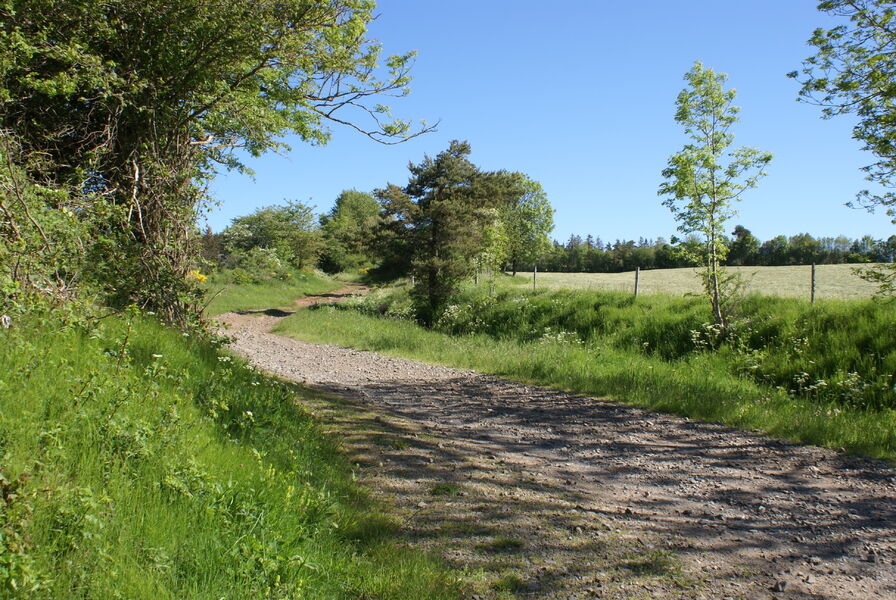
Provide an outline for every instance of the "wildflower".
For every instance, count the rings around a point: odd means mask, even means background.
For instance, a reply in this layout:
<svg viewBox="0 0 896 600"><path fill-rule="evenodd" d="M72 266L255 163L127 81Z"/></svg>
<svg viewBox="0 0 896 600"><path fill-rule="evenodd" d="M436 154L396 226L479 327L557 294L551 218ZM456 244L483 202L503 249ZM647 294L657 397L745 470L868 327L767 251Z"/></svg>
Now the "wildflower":
<svg viewBox="0 0 896 600"><path fill-rule="evenodd" d="M231 362L232 358L229 356L218 356L217 359L220 362Z"/></svg>
<svg viewBox="0 0 896 600"><path fill-rule="evenodd" d="M152 358L158 359L163 357L163 355L161 354L152 354Z"/></svg>
<svg viewBox="0 0 896 600"><path fill-rule="evenodd" d="M200 283L206 282L207 276L195 269L187 272L187 279L196 281Z"/></svg>

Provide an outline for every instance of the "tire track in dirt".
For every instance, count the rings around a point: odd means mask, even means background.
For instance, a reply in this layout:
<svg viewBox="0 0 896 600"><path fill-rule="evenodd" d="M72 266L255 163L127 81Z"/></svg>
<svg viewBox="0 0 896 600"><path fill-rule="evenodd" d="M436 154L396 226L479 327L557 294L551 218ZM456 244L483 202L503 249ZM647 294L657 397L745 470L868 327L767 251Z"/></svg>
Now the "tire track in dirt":
<svg viewBox="0 0 896 600"><path fill-rule="evenodd" d="M676 598L815 599L896 598L896 472L890 464L787 443L720 426L504 380L471 372L423 364L352 349L306 343L270 333L270 329L287 314L281 310L219 316L233 337L232 348L259 367L281 377L340 395L317 401L312 409L339 435L369 488L401 511L404 534L420 548L436 552L458 568L467 570L478 597L564 598ZM340 300L360 290L356 287L301 300L304 305Z"/></svg>

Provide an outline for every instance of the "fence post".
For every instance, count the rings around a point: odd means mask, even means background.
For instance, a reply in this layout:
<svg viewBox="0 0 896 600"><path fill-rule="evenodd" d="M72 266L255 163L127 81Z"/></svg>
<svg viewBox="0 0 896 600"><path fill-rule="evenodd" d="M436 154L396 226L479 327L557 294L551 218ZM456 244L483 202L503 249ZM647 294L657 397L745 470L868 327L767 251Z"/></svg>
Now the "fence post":
<svg viewBox="0 0 896 600"><path fill-rule="evenodd" d="M811 269L811 290L810 303L814 304L815 300L816 288L816 264L812 262Z"/></svg>
<svg viewBox="0 0 896 600"><path fill-rule="evenodd" d="M533 275L533 290L537 289L536 288L537 268L537 262L534 266Z"/></svg>
<svg viewBox="0 0 896 600"><path fill-rule="evenodd" d="M635 275L634 296L636 298L637 298L639 291L639 283L640 267L636 267Z"/></svg>

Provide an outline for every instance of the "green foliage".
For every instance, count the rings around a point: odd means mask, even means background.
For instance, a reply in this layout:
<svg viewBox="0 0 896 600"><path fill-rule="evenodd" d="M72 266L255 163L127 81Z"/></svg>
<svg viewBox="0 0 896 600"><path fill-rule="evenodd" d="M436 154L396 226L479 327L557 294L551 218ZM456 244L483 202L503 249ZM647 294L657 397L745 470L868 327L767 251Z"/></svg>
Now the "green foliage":
<svg viewBox="0 0 896 600"><path fill-rule="evenodd" d="M320 234L312 208L298 201L290 201L286 204L261 208L249 215L234 218L231 225L221 233L221 237L224 247L229 254L228 263L249 270L257 269L262 271L279 270L288 265L297 269L314 265L321 248Z"/></svg>
<svg viewBox="0 0 896 600"><path fill-rule="evenodd" d="M409 165L411 177L405 189L390 185L375 192L383 207L384 221L382 238L390 247L389 254L406 265L415 278L413 296L416 313L421 322L430 325L435 322L462 281L472 275L477 265L475 260L494 239L494 230L489 228L498 216L498 210L507 204L515 189L516 176L505 172L483 172L468 159L471 149L468 143L454 140L449 147L434 158L425 155L422 163Z"/></svg>
<svg viewBox="0 0 896 600"><path fill-rule="evenodd" d="M35 178L41 171L41 166L23 155L17 138L8 130L0 130L0 313L22 309L31 296L53 297L57 302L68 298L72 287L83 269L85 248L89 239L90 221L77 215L84 210L85 200L76 194L42 185Z"/></svg>
<svg viewBox="0 0 896 600"><path fill-rule="evenodd" d="M747 229L740 225L736 225L732 233L733 239L729 247L728 260L728 264L739 266L748 264L751 260L758 252L760 244L758 239Z"/></svg>
<svg viewBox="0 0 896 600"><path fill-rule="evenodd" d="M819 10L833 16L848 19L848 24L841 24L827 30L818 28L807 42L816 48L816 54L806 59L800 72L794 71L788 76L800 79L801 87L798 99L821 107L823 119L850 113L857 115L857 123L853 128L853 138L862 143L863 148L874 155L877 161L863 168L869 181L883 187L883 192L859 191L855 202L847 205L864 207L871 211L878 207L883 209L896 225L896 194L887 190L896 187L896 82L896 12L890 0L826 0L818 4ZM896 291L896 266L888 265L866 270L868 280L879 283L881 295L893 295Z"/></svg>
<svg viewBox="0 0 896 600"><path fill-rule="evenodd" d="M380 205L372 195L354 190L345 190L337 197L333 209L327 214L322 216L320 220L323 242L323 247L320 264L323 270L330 273L368 269L374 266L376 259L373 249L374 240L380 223Z"/></svg>
<svg viewBox="0 0 896 600"><path fill-rule="evenodd" d="M329 123L342 123L386 144L430 130L411 131L409 123L391 118L388 107L372 101L372 96L406 94L412 53L381 59L381 46L366 39L366 25L373 17L374 3L369 0L299 0L222 3L188 0L149 3L130 0L13 0L0 4L0 129L13 131L23 147L23 154L43 161L40 183L51 188L88 192L82 216L102 215L101 242L92 246L90 275L106 287L108 300L122 307L133 302L157 311L169 321L187 325L198 309L194 287L185 276L194 266L195 220L206 199L205 186L219 168L244 168L236 154L237 148L256 156L266 151L287 149L282 137L291 133L310 143L326 143Z"/></svg>
<svg viewBox="0 0 896 600"><path fill-rule="evenodd" d="M538 182L520 174L520 193L514 197L502 213L508 241L507 259L514 274L522 264L534 263L550 249L549 235L553 228L553 210L542 187Z"/></svg>
<svg viewBox="0 0 896 600"><path fill-rule="evenodd" d="M455 578L417 554L401 549L391 539L394 528L352 483L348 466L306 411L295 403L312 392L290 388L259 373L203 339L169 329L136 315L127 320L112 317L89 325L68 326L49 311L34 311L0 331L0 371L17 375L0 379L0 598L174 598L445 599L459 597Z"/></svg>
<svg viewBox="0 0 896 600"><path fill-rule="evenodd" d="M723 337L706 304L695 298L643 297L634 302L631 295L605 292L502 292L492 297L480 290L469 290L445 312L440 331L424 330L410 321L382 318L402 311L393 308L407 301L407 292L385 290L377 293L376 304L360 300L347 305L300 311L283 322L277 331L313 341L342 344L476 370L515 379L716 421L804 441L884 457L896 457L896 393L893 389L896 351L896 321L892 311L877 302L817 302L813 307L801 301L750 297L741 308L746 317Z"/></svg>
<svg viewBox="0 0 896 600"><path fill-rule="evenodd" d="M702 239L693 258L705 267L705 289L711 305L716 324L724 328L728 325L728 306L735 291L734 280L721 271L728 249L724 235L724 225L735 213L732 202L740 199L743 192L756 186L759 179L765 175L763 169L771 160L771 154L747 147L729 150L734 138L730 130L737 121L738 107L732 105L736 91L723 88L727 76L706 68L698 61L685 76L688 86L678 94L675 121L680 123L691 140L682 150L672 155L662 176L668 180L660 185L659 194L669 197L662 203L669 208L679 223L678 230L686 235L699 234Z"/></svg>

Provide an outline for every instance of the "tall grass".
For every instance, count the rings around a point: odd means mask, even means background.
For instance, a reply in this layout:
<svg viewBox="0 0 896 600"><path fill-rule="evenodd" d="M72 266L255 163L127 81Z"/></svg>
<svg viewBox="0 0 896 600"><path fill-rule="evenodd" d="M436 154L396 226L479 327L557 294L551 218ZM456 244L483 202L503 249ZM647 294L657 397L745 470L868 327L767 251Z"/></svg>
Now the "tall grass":
<svg viewBox="0 0 896 600"><path fill-rule="evenodd" d="M742 277L747 292L773 296L809 299L811 292L811 266L807 265L791 266L771 266L725 267L728 271ZM862 279L854 272L858 268L864 268L873 265L837 264L833 265L817 265L816 270L816 297L820 299L868 299L877 291L877 285ZM572 289L598 291L620 291L632 294L634 286L635 273L631 271L620 273L537 273L537 287L548 289ZM702 283L696 268L640 270L639 293L677 295L702 294ZM521 283L531 285L533 273L518 273L516 279Z"/></svg>
<svg viewBox="0 0 896 600"><path fill-rule="evenodd" d="M246 276L242 270L231 272L220 272L212 274L205 283L210 299L205 313L211 316L231 312L263 308L285 307L291 304L295 299L305 295L322 293L334 290L341 286L340 282L310 273L301 271L285 271L277 277Z"/></svg>
<svg viewBox="0 0 896 600"><path fill-rule="evenodd" d="M869 302L807 304L785 299L750 297L740 307L739 326L723 338L708 324L712 319L699 299L656 296L637 299L618 293L497 290L493 295L480 288L467 291L443 316L436 331L426 331L407 319L389 319L382 316L408 316L407 294L401 289L386 290L344 307L299 312L283 322L277 331L314 341L343 344L445 364L456 365L521 380L763 431L803 442L831 446L880 457L896 458L896 390L893 386L896 369L896 315L891 305Z"/></svg>
<svg viewBox="0 0 896 600"><path fill-rule="evenodd" d="M257 372L206 341L184 335L143 318L110 318L90 327L69 326L47 315L32 317L0 332L0 513L0 598L169 598L173 599L318 598L338 599L377 598L458 598L457 584L448 572L391 541L395 525L352 484L350 471L334 445L294 400L311 391L293 390Z"/></svg>

